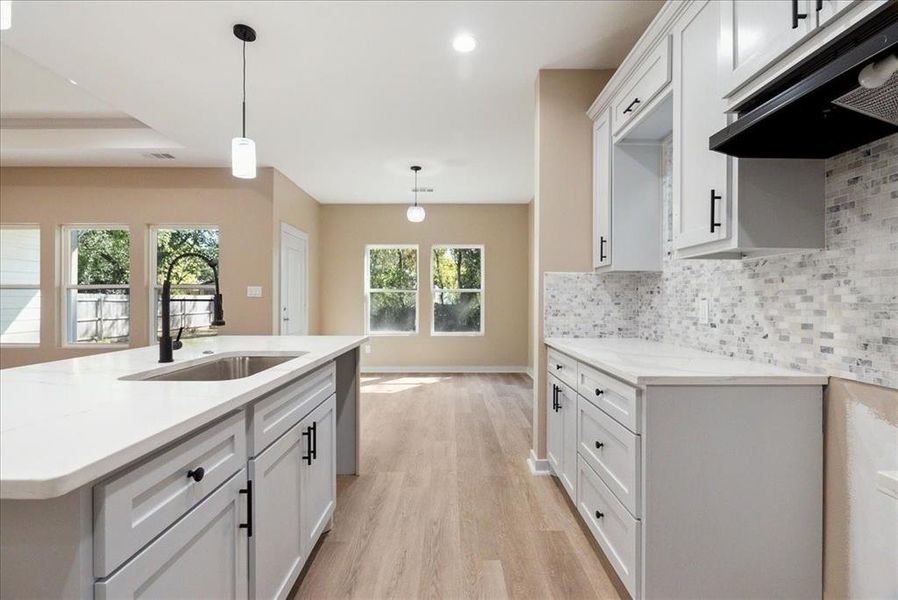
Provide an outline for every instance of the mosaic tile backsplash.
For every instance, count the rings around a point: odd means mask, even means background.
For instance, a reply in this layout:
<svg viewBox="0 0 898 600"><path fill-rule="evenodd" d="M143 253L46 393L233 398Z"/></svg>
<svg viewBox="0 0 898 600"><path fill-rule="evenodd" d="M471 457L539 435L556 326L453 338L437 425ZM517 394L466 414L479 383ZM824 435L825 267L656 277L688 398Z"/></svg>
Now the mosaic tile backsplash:
<svg viewBox="0 0 898 600"><path fill-rule="evenodd" d="M671 256L671 147L668 139L663 148L663 199L667 217L664 231L666 256L661 273L645 273L597 275L593 273L545 273L545 336L589 337L628 336L673 343L735 357L898 388L898 134L831 158L826 165L825 220L826 249L813 252L739 261L715 260L674 260ZM698 300L709 299L710 324L699 323Z"/></svg>

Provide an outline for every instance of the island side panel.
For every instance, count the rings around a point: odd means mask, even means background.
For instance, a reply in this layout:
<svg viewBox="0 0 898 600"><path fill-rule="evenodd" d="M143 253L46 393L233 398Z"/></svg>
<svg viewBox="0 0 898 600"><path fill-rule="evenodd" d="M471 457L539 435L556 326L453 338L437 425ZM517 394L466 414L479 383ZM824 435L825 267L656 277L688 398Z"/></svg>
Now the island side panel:
<svg viewBox="0 0 898 600"><path fill-rule="evenodd" d="M646 598L669 597L821 598L822 588L822 386L763 386L668 386L647 388L643 410L643 593Z"/></svg>
<svg viewBox="0 0 898 600"><path fill-rule="evenodd" d="M336 474L345 475L357 475L359 466L360 434L359 409L359 396L361 392L360 377L360 350L358 346L336 358Z"/></svg>
<svg viewBox="0 0 898 600"><path fill-rule="evenodd" d="M46 500L17 500L5 499L0 502L0 592L0 598L40 598L93 599L92 530L92 501L91 488L87 486L60 497Z"/></svg>

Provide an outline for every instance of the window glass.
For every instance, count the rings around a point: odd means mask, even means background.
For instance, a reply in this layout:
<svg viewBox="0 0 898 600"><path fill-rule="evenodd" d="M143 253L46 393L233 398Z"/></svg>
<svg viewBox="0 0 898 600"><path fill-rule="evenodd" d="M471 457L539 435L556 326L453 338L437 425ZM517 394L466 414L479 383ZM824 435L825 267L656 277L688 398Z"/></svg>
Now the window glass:
<svg viewBox="0 0 898 600"><path fill-rule="evenodd" d="M40 340L40 330L41 296L39 287L40 283L40 233L38 227L1 227L0 232L0 344L38 344Z"/></svg>
<svg viewBox="0 0 898 600"><path fill-rule="evenodd" d="M480 334L483 330L482 310L483 290L483 248L479 246L435 246L432 250L433 334Z"/></svg>
<svg viewBox="0 0 898 600"><path fill-rule="evenodd" d="M417 331L418 269L418 252L415 246L378 247L367 248L367 277L366 286L368 294L368 331L372 333L413 333Z"/></svg>

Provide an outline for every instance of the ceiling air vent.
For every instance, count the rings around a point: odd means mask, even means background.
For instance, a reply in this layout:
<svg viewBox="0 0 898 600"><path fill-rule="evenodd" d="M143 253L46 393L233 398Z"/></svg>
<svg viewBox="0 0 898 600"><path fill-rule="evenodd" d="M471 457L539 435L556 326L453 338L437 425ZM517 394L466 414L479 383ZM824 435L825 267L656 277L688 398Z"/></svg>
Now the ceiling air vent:
<svg viewBox="0 0 898 600"><path fill-rule="evenodd" d="M143 154L144 157L153 159L162 160L171 160L175 159L175 156L166 152L161 153L147 153Z"/></svg>

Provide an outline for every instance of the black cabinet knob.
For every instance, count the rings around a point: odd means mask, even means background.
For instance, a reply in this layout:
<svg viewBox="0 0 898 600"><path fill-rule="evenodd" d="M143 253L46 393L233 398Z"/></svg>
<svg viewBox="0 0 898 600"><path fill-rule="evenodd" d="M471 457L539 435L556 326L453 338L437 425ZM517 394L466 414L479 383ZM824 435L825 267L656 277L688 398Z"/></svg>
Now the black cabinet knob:
<svg viewBox="0 0 898 600"><path fill-rule="evenodd" d="M600 519L604 517L604 513L601 512L597 510L596 512L595 510L595 515L596 519Z"/></svg>
<svg viewBox="0 0 898 600"><path fill-rule="evenodd" d="M604 394L604 390L597 388L596 387L595 392L596 396L600 396Z"/></svg>
<svg viewBox="0 0 898 600"><path fill-rule="evenodd" d="M556 370L560 370L563 369L563 365L560 364L556 364Z"/></svg>
<svg viewBox="0 0 898 600"><path fill-rule="evenodd" d="M595 443L595 447L596 449L600 449L604 447L604 443L597 441Z"/></svg>
<svg viewBox="0 0 898 600"><path fill-rule="evenodd" d="M196 482L200 482L204 478L205 472L204 467L198 467L198 468L187 471L187 477L192 479Z"/></svg>

